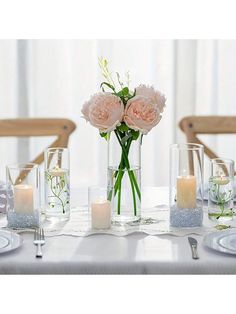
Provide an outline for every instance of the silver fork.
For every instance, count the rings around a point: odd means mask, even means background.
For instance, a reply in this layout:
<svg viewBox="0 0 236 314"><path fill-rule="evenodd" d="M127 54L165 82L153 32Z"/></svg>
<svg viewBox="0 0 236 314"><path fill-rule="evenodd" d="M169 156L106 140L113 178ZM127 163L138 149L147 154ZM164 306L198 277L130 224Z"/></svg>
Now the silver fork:
<svg viewBox="0 0 236 314"><path fill-rule="evenodd" d="M43 228L39 227L41 228L36 228L34 234L34 243L37 247L36 252L36 257L38 258L42 258L43 254L42 253L42 245L46 244L45 243L44 231Z"/></svg>

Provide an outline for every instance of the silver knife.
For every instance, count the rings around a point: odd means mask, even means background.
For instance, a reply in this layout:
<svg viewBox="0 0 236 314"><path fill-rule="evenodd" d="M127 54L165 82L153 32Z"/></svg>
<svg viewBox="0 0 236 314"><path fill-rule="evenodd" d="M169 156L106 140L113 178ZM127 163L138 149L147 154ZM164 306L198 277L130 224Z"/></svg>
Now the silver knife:
<svg viewBox="0 0 236 314"><path fill-rule="evenodd" d="M192 258L195 259L199 259L198 253L197 250L197 245L198 243L196 239L191 237L188 237L188 239L192 252Z"/></svg>

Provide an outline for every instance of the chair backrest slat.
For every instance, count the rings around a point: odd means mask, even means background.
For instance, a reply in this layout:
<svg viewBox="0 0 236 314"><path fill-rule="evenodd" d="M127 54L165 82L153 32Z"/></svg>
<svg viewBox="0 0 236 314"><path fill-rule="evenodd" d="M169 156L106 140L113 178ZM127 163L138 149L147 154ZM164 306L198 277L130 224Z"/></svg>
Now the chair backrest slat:
<svg viewBox="0 0 236 314"><path fill-rule="evenodd" d="M204 145L204 151L207 156L211 159L218 158L217 154L212 150L197 137L197 134L232 134L236 133L236 116L189 116L184 118L180 121L179 125L182 131L186 134L187 142L190 142Z"/></svg>
<svg viewBox="0 0 236 314"><path fill-rule="evenodd" d="M227 134L236 133L236 117L234 116L190 116L183 118L180 122L180 127L185 133L188 132L198 134Z"/></svg>
<svg viewBox="0 0 236 314"><path fill-rule="evenodd" d="M26 119L4 119L0 120L0 137L24 137L53 136L57 136L57 139L48 147L67 147L69 139L70 134L75 130L76 126L73 121L68 119L50 118L28 118ZM39 164L43 162L44 158L44 152L41 152L32 162Z"/></svg>

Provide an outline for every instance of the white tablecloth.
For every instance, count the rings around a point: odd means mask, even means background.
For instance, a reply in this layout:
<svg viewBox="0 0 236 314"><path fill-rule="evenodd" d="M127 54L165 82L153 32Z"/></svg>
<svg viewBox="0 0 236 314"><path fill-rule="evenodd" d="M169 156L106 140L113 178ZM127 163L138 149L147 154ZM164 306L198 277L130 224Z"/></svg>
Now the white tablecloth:
<svg viewBox="0 0 236 314"><path fill-rule="evenodd" d="M47 238L46 244L43 248L44 255L42 259L36 259L32 233L23 233L24 243L22 247L13 252L0 255L0 273L3 274L236 274L236 257L231 256L218 253L206 248L202 244L202 236L194 236L199 242L199 260L192 260L190 248L186 236L181 237L169 236L170 235L153 236L142 234L134 234L124 237L118 237L110 235L94 235L87 237L82 237L62 236ZM167 203L168 199L168 189L164 188L159 188L155 199L145 201L158 205ZM73 194L73 206L78 205L82 205L86 203L86 195L85 191L80 190Z"/></svg>

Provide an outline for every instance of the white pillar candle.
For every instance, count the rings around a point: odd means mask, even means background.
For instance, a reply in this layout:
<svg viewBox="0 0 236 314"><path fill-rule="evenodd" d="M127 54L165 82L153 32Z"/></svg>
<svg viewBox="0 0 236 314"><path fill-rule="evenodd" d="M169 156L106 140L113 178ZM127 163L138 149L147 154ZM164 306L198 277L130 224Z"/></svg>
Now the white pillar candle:
<svg viewBox="0 0 236 314"><path fill-rule="evenodd" d="M191 209L196 208L196 177L191 175L187 175L189 176L182 176L177 178L177 207L181 209Z"/></svg>
<svg viewBox="0 0 236 314"><path fill-rule="evenodd" d="M28 214L32 214L33 212L33 187L29 185L24 184L14 185L14 206L15 212L20 213Z"/></svg>
<svg viewBox="0 0 236 314"><path fill-rule="evenodd" d="M100 200L96 201L91 204L91 214L92 228L99 229L106 229L110 228L111 222L111 205L110 201L106 200Z"/></svg>

